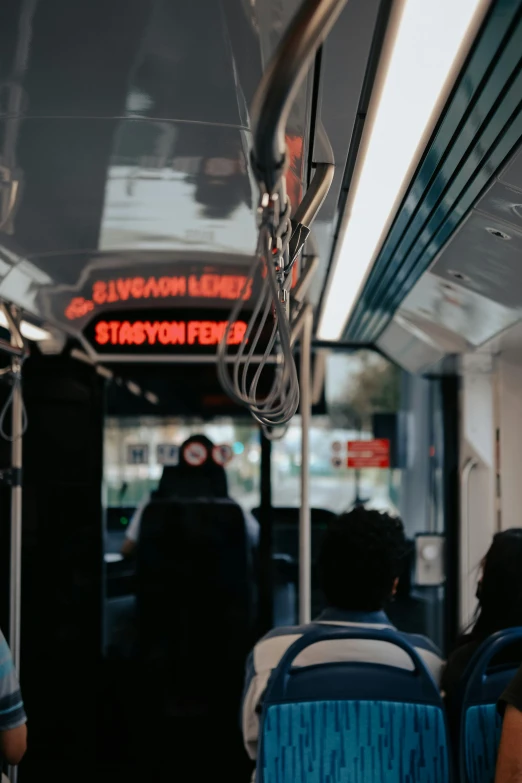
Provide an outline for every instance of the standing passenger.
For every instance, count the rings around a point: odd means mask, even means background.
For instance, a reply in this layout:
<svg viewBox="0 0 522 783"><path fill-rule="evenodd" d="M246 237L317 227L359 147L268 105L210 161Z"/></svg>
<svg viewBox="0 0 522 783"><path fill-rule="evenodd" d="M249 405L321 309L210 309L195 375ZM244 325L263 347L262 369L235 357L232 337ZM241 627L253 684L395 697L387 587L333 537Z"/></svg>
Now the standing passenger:
<svg viewBox="0 0 522 783"><path fill-rule="evenodd" d="M396 592L406 550L406 542L402 521L383 513L358 507L336 519L325 534L320 561L320 578L328 607L321 613L316 622L344 626L366 627L395 630L383 609L388 599ZM310 626L276 627L257 643L248 660L242 714L242 727L245 746L251 759L257 759L260 713L264 695L271 672L278 664L286 651ZM353 640L328 641L305 650L297 657L306 665L350 660L385 664L402 668L409 665L403 650L377 640ZM432 642L422 636L403 634L396 632L414 646L437 682L443 665L439 652Z"/></svg>

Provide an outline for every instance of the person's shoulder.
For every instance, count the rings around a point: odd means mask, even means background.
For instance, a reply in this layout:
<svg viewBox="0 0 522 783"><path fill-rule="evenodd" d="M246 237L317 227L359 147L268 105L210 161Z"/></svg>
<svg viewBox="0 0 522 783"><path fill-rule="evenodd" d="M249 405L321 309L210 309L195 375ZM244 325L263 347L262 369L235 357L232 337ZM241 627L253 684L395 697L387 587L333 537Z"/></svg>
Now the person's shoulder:
<svg viewBox="0 0 522 783"><path fill-rule="evenodd" d="M459 641L457 646L449 655L442 674L442 689L448 698L452 697L462 685L468 666L472 659L474 654L480 643L472 640L468 637Z"/></svg>
<svg viewBox="0 0 522 783"><path fill-rule="evenodd" d="M309 625L289 625L287 626L278 626L273 628L260 639L257 643L258 645L275 638L290 636L297 636L299 637L308 631L312 627Z"/></svg>
<svg viewBox="0 0 522 783"><path fill-rule="evenodd" d="M0 671L6 671L5 664L2 669L1 665L12 659L11 651L7 641L2 631L0 629Z"/></svg>
<svg viewBox="0 0 522 783"><path fill-rule="evenodd" d="M459 677L463 675L467 666L480 646L480 641L474 640L469 637L460 640L455 648L448 656L446 668L450 672L454 671Z"/></svg>
<svg viewBox="0 0 522 783"><path fill-rule="evenodd" d="M259 535L260 526L258 521L250 511L242 509L245 524L249 533L257 538Z"/></svg>
<svg viewBox="0 0 522 783"><path fill-rule="evenodd" d="M497 707L501 715L503 715L506 707L509 705L515 707L520 712L522 712L522 665L501 696L498 702Z"/></svg>
<svg viewBox="0 0 522 783"><path fill-rule="evenodd" d="M280 626L272 629L256 643L252 652L254 668L256 672L274 668L289 647L303 635L311 626L302 625L300 626Z"/></svg>
<svg viewBox="0 0 522 783"><path fill-rule="evenodd" d="M444 666L444 661L441 652L435 643L426 636L418 634L408 634L404 633L400 636L413 647L431 674L437 685L440 685Z"/></svg>
<svg viewBox="0 0 522 783"><path fill-rule="evenodd" d="M442 658L440 650L434 642L429 638L421 634L413 634L401 632L399 631L400 636L412 646L416 649L431 653L432 653L440 658Z"/></svg>

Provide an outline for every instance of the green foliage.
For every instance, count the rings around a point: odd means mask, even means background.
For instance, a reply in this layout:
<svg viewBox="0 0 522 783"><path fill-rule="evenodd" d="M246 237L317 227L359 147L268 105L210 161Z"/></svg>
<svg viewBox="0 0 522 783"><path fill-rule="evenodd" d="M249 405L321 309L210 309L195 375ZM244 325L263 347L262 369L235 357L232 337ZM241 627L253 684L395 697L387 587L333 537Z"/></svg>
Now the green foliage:
<svg viewBox="0 0 522 783"><path fill-rule="evenodd" d="M335 425L353 429L364 429L370 426L373 413L397 412L400 405L400 389L401 369L382 357L367 351L362 351L357 356L357 361L354 365L354 371L351 375L344 394L340 395L344 401L333 404L330 413Z"/></svg>

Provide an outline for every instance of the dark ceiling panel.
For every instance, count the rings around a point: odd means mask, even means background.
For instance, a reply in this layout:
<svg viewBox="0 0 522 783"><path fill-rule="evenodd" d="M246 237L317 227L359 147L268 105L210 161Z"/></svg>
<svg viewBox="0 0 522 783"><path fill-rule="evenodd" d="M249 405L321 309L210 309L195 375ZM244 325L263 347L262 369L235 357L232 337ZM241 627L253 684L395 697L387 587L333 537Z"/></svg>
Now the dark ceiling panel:
<svg viewBox="0 0 522 783"><path fill-rule="evenodd" d="M14 54L13 41L28 39L28 54L23 83L24 93L23 114L27 116L82 117L112 117L137 116L235 124L241 124L235 81L233 57L227 27L220 3L215 0L192 0L185 2L173 0L51 0L3 0L0 21L0 50L6 53L0 58L0 80L10 79ZM257 65L255 79L260 77L260 59L255 60L255 39L250 41L253 64Z"/></svg>

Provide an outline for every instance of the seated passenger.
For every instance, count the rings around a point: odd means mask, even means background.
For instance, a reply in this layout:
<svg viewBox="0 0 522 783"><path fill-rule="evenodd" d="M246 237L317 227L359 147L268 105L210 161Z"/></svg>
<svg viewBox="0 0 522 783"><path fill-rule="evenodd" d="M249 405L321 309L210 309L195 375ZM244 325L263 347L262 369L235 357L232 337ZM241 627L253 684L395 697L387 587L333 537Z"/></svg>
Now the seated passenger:
<svg viewBox="0 0 522 783"><path fill-rule="evenodd" d="M406 542L402 521L377 511L358 507L336 519L325 534L319 564L321 584L328 606L315 621L329 624L394 629L383 610L387 601L396 591L406 549ZM248 658L242 713L242 727L245 746L251 759L256 759L259 729L259 717L264 694L271 672L277 665L286 651L310 626L277 627L259 641ZM297 657L307 665L342 660L367 661L401 667L408 665L404 651L378 641L341 640L310 647ZM421 636L402 634L397 632L414 646L437 682L443 665L439 652L429 640Z"/></svg>
<svg viewBox="0 0 522 783"><path fill-rule="evenodd" d="M214 445L209 439L202 435L195 435L188 438L180 448L180 461L178 466L165 466L157 491L143 501L136 510L127 528L125 540L122 549L122 554L127 557L134 553L139 537L142 516L145 509L154 498L175 498L179 499L216 498L225 499L229 498L226 474L224 468L213 461L212 456ZM204 445L207 451L207 457L204 463L200 466L195 467L189 464L184 457L185 448L192 443L196 442ZM245 520L251 540L257 545L259 527L258 523L248 512L244 512Z"/></svg>
<svg viewBox="0 0 522 783"><path fill-rule="evenodd" d="M455 650L449 657L442 676L441 688L445 697L450 727L450 733L455 744L458 737L458 705L460 700L459 685L468 665L479 646L490 636L498 631L522 625L522 528L514 528L496 534L490 547L482 563L482 572L478 582L477 591L478 604L477 613L471 629L462 634Z"/></svg>
<svg viewBox="0 0 522 783"><path fill-rule="evenodd" d="M407 550L404 560L404 565L401 572L397 591L393 601L388 608L388 615L392 623L405 632L415 634L422 633L426 625L426 603L413 594L413 572L415 564L415 545L413 541L407 541Z"/></svg>
<svg viewBox="0 0 522 783"><path fill-rule="evenodd" d="M499 711L503 717L503 726L497 761L495 783L522 783L522 668L521 668L500 699L498 707Z"/></svg>
<svg viewBox="0 0 522 783"><path fill-rule="evenodd" d="M4 762L10 765L18 765L25 754L27 746L26 716L17 677L10 650L2 633L0 631L0 765Z"/></svg>

